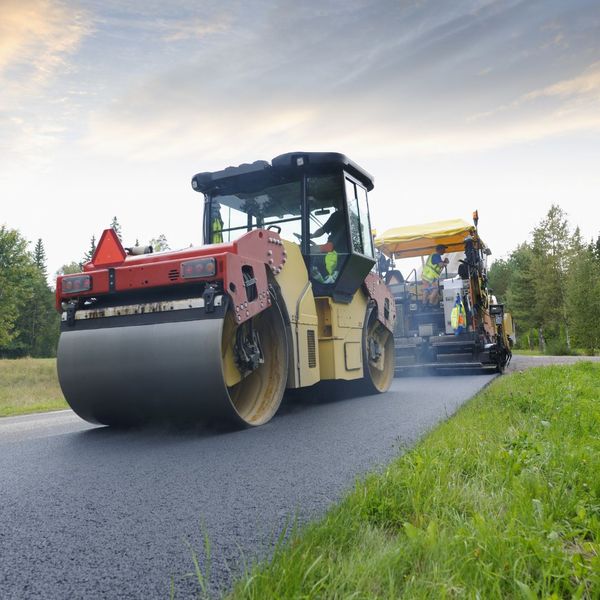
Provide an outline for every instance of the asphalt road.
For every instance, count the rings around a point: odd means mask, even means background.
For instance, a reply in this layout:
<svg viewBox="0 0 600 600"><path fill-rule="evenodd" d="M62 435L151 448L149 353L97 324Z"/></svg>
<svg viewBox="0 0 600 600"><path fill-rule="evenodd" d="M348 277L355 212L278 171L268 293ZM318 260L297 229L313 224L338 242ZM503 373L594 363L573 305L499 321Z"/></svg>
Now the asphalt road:
<svg viewBox="0 0 600 600"><path fill-rule="evenodd" d="M301 523L323 513L363 473L385 463L450 414L494 377L480 374L463 376L396 378L389 393L383 395L339 400L286 402L277 418L263 427L234 432L154 430L116 431L86 424L69 411L32 416L0 419L0 599L42 598L169 598L172 585L177 599L194 596L200 589L193 575L192 551L197 553L205 569L202 549L204 533L209 536L212 554L211 579L213 589L225 590L244 564L267 553L286 524L296 519Z"/></svg>

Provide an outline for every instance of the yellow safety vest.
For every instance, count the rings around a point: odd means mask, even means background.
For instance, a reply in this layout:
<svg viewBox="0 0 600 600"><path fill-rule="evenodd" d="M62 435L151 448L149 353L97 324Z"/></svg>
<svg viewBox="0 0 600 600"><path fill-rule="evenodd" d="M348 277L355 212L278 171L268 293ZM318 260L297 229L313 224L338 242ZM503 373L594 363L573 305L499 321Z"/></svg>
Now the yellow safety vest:
<svg viewBox="0 0 600 600"><path fill-rule="evenodd" d="M466 312L463 305L462 301L454 306L451 313L451 326L455 331L459 329L459 327L466 328Z"/></svg>
<svg viewBox="0 0 600 600"><path fill-rule="evenodd" d="M325 259L325 265L327 273L331 276L336 270L338 262L338 253L334 250L332 250L326 254Z"/></svg>
<svg viewBox="0 0 600 600"><path fill-rule="evenodd" d="M423 269L422 274L422 279L428 282L432 282L439 279L441 273L443 268L443 263L433 264L432 259L433 254L429 256L429 257Z"/></svg>
<svg viewBox="0 0 600 600"><path fill-rule="evenodd" d="M212 223L212 233L213 231L212 240L213 243L223 243L223 238L222 233L223 223L221 219L215 216Z"/></svg>

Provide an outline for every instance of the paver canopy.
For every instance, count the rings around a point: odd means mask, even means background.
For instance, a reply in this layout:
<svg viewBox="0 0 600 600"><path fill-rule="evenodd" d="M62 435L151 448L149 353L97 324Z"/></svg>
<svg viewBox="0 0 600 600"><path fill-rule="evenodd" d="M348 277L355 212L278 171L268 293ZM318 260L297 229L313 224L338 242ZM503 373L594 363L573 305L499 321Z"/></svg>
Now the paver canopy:
<svg viewBox="0 0 600 600"><path fill-rule="evenodd" d="M375 238L375 247L388 256L399 258L422 256L433 253L437 245L442 244L447 247L446 252L464 252L464 241L467 236L477 236L476 229L473 225L461 219L448 220L432 222L423 224L392 228L387 230ZM485 247L484 243L480 240L481 247Z"/></svg>

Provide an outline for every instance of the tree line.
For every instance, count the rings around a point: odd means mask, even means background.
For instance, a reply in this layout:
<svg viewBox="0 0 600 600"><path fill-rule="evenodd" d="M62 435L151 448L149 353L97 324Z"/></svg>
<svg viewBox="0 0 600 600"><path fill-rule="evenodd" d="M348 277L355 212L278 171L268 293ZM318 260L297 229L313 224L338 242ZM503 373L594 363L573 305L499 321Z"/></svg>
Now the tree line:
<svg viewBox="0 0 600 600"><path fill-rule="evenodd" d="M600 350L600 236L588 242L583 241L579 228L572 229L565 212L557 205L553 205L544 218L534 229L529 240L519 245L506 259L496 260L488 272L489 283L495 295L502 301L515 320L517 327L517 348L536 349L548 354L568 354L580 349L590 354Z"/></svg>
<svg viewBox="0 0 600 600"><path fill-rule="evenodd" d="M55 297L54 288L48 283L47 260L43 240L39 238L34 245L24 238L18 230L2 225L0 229L0 357L11 358L26 356L39 357L55 357L59 333L59 315L55 308ZM52 279L59 275L81 272L84 263L90 261L96 248L96 237L92 236L89 247L83 254L80 260L75 260L62 266ZM155 251L170 250L166 235L162 234L148 242ZM122 230L118 220L115 216L110 224L122 241ZM136 238L135 245L140 245Z"/></svg>

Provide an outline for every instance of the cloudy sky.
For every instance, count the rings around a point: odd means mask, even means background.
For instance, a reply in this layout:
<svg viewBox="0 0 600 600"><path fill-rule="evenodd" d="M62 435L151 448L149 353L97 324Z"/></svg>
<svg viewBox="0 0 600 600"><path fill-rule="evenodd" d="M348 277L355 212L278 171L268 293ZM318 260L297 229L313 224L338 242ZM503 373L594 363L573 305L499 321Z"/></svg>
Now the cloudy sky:
<svg viewBox="0 0 600 600"><path fill-rule="evenodd" d="M51 273L67 262L80 259L94 233L97 237L116 214L128 244L165 234L173 248L201 242L201 196L192 191L189 180L194 173L272 157L291 150L342 151L376 176L371 198L373 224L379 232L393 226L459 217L467 219L478 208L481 233L497 256L503 256L524 240L554 202L560 204L587 239L600 234L600 3L596 0L394 0L240 0L215 2L204 0L0 0L0 224L19 229L28 240L44 239Z"/></svg>

